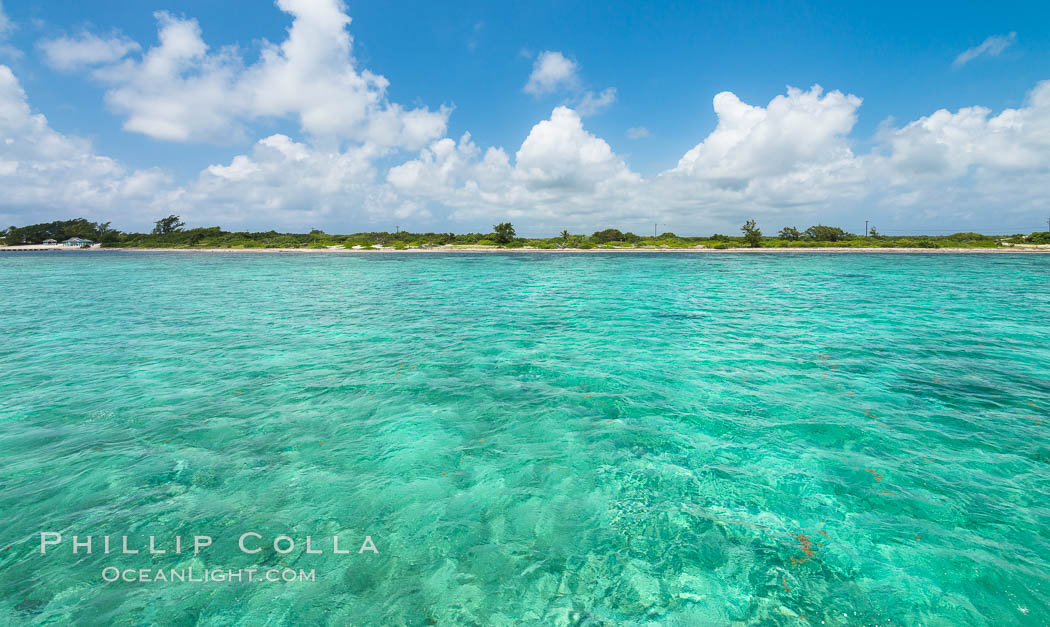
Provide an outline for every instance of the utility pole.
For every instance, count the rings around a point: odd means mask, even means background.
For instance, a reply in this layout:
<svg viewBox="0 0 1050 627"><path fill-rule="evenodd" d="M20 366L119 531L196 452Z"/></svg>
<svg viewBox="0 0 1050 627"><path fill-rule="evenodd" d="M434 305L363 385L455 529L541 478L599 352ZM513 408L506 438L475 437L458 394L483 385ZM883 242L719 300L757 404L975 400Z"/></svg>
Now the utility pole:
<svg viewBox="0 0 1050 627"><path fill-rule="evenodd" d="M865 237L869 236L868 235L869 230L868 229L868 220L866 220L865 223Z"/></svg>

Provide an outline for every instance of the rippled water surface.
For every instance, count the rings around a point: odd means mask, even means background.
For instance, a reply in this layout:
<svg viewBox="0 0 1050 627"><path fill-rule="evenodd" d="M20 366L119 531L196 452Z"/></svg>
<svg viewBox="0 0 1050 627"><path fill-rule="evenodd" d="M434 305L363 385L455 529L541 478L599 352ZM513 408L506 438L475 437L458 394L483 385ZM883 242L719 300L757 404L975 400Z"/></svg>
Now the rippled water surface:
<svg viewBox="0 0 1050 627"><path fill-rule="evenodd" d="M798 624L1050 625L1050 256L1001 255L461 254L409 255L202 254L105 252L0 254L0 624L89 622L127 624L621 625ZM313 568L316 580L288 583L103 583L101 572L111 566L123 569ZM247 531L295 539L292 552L240 553L236 539ZM174 537L213 536L213 547L173 554ZM102 554L98 542L126 535L138 555ZM40 531L63 532L63 544L40 556ZM95 552L72 554L73 534L94 535ZM167 554L145 552L150 534ZM380 555L357 549L371 535ZM332 554L333 534L351 553ZM323 554L306 554L306 535Z"/></svg>

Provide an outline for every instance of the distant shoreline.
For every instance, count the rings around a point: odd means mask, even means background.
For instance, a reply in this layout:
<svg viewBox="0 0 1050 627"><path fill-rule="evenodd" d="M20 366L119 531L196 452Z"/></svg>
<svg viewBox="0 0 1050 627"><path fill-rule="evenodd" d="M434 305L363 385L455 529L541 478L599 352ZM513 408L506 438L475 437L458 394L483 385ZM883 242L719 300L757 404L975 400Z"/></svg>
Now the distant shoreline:
<svg viewBox="0 0 1050 627"><path fill-rule="evenodd" d="M612 253L699 253L715 254L736 253L754 254L773 253L832 253L951 254L963 253L972 254L1050 254L1050 246L1017 246L998 248L896 248L796 247L730 248L723 249L709 248L573 248L551 249L528 248L458 247L444 247L401 249L386 247L380 249L310 248L96 248L82 249L58 246L27 245L23 246L0 246L0 253L7 252L51 251L65 253L74 253L88 251L102 252L123 251L157 252L218 253L260 253L265 254L282 253L329 254L384 254L397 253L420 254L449 253L538 253L550 254L569 253L593 254Z"/></svg>

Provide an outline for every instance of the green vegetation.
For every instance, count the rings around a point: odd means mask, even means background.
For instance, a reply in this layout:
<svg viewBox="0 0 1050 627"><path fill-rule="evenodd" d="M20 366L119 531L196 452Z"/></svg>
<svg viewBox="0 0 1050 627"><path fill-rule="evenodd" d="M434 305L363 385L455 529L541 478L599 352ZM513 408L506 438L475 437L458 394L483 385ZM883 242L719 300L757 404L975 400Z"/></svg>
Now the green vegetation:
<svg viewBox="0 0 1050 627"><path fill-rule="evenodd" d="M111 229L109 223L94 223L83 218L10 228L0 233L8 245L38 244L47 239L64 240L76 236L98 242L108 248L312 248L316 249L333 248L368 250L382 247L397 250L440 247L463 248L471 247L551 249L687 249L700 247L721 250L748 247L787 248L827 247L844 248L994 248L1006 245L1050 244L1050 232L1038 232L1027 235L991 236L968 232L942 236L885 236L871 229L869 236L851 234L838 227L815 225L802 231L794 227L782 228L777 237L764 237L757 223L750 219L742 228L740 236L716 234L707 237L681 236L669 231L656 236L642 236L612 228L597 231L589 235L573 234L566 230L551 238L518 238L510 222L497 223L490 233L450 233L372 232L343 235L331 234L315 229L308 233L248 232L229 232L218 227L186 228L179 216L172 215L157 221L152 233L126 233Z"/></svg>
<svg viewBox="0 0 1050 627"><path fill-rule="evenodd" d="M495 235L495 241L500 244L508 244L514 241L515 235L515 231L511 223L507 222L503 222L493 226L493 228Z"/></svg>
<svg viewBox="0 0 1050 627"><path fill-rule="evenodd" d="M1018 235L1011 236L1007 241L1011 243L1019 244L1050 245L1050 231L1045 232L1036 232L1029 235L1028 236ZM965 234L968 235L977 235L975 234Z"/></svg>
<svg viewBox="0 0 1050 627"><path fill-rule="evenodd" d="M751 248L758 248L762 246L762 236L761 231L757 226L755 220L748 220L741 228L743 235L744 242Z"/></svg>
<svg viewBox="0 0 1050 627"><path fill-rule="evenodd" d="M823 242L834 242L843 241L851 235L840 228L821 225L808 227L804 234L806 239Z"/></svg>
<svg viewBox="0 0 1050 627"><path fill-rule="evenodd" d="M110 228L110 222L94 223L82 218L70 220L49 222L21 227L10 227L2 234L7 245L34 244L39 244L48 239L60 241L76 237L104 243L117 241L120 235L118 231Z"/></svg>
<svg viewBox="0 0 1050 627"><path fill-rule="evenodd" d="M185 225L178 216L171 215L166 218L159 220L155 223L155 227L152 232L153 235L166 235L180 231Z"/></svg>
<svg viewBox="0 0 1050 627"><path fill-rule="evenodd" d="M616 229L605 229L605 230L593 233L591 237L593 242L599 244L605 244L618 241L626 241L623 233Z"/></svg>

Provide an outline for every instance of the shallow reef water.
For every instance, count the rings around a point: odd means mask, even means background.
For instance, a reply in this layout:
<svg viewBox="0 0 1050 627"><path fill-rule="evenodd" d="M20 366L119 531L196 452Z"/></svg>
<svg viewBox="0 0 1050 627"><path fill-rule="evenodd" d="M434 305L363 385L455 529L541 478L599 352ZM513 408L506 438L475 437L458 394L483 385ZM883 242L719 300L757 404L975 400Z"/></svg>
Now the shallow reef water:
<svg viewBox="0 0 1050 627"><path fill-rule="evenodd" d="M1050 624L1050 255L880 254L266 254L89 251L0 255L0 624L68 624L699 625L754 624L933 625ZM106 582L103 569L313 569L313 582ZM188 544L195 534L215 539L201 552L171 550L176 535ZM105 535L141 550L135 555L97 550ZM243 553L236 543L244 532L257 532L260 552ZM63 543L40 555L42 531L63 533ZM95 551L72 553L71 536L94 536ZM286 554L269 544L283 534L296 543ZM168 552L147 553L149 535ZM358 552L366 535L379 552ZM333 535L350 553L333 553Z"/></svg>

